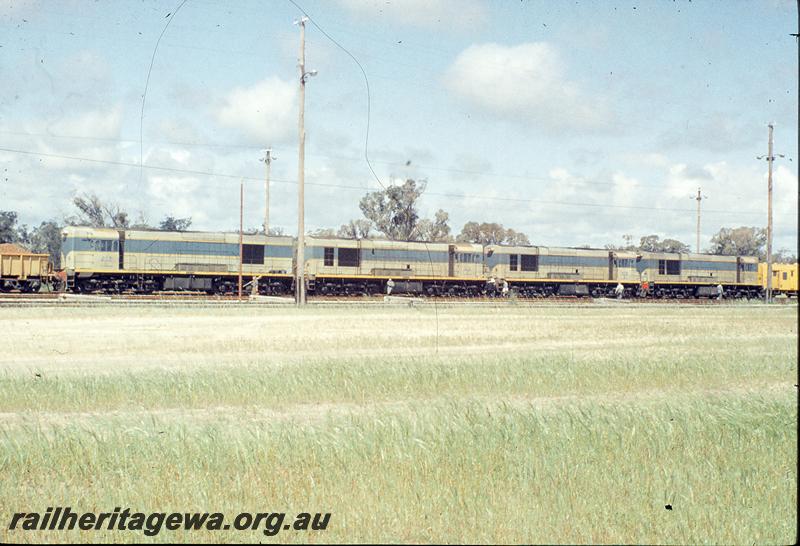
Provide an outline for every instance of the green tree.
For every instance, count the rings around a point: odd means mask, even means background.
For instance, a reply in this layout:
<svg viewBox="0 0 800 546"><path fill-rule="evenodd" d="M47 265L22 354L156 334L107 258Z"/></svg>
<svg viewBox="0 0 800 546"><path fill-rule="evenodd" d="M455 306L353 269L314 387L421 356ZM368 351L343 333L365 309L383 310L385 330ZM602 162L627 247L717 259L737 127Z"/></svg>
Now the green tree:
<svg viewBox="0 0 800 546"><path fill-rule="evenodd" d="M44 221L30 232L28 246L34 253L48 253L55 268L60 268L61 251L62 243L61 226L54 221Z"/></svg>
<svg viewBox="0 0 800 546"><path fill-rule="evenodd" d="M669 238L661 240L659 236L654 234L641 237L638 245L633 245L633 235L627 234L623 236L624 245L606 244L605 248L609 250L634 251L677 253L687 253L691 251L690 246L678 240Z"/></svg>
<svg viewBox="0 0 800 546"><path fill-rule="evenodd" d="M797 263L797 256L786 249L781 249L774 253L773 254L773 261L776 263Z"/></svg>
<svg viewBox="0 0 800 546"><path fill-rule="evenodd" d="M649 235L641 238L637 250L649 252L682 253L687 253L691 251L689 245L675 239L668 239L660 240L658 235Z"/></svg>
<svg viewBox="0 0 800 546"><path fill-rule="evenodd" d="M17 227L18 216L16 212L10 211L0 211L0 243L12 243L17 242L18 232L17 233L18 225Z"/></svg>
<svg viewBox="0 0 800 546"><path fill-rule="evenodd" d="M336 238L339 236L335 230L331 228L320 228L310 233L311 237L322 238Z"/></svg>
<svg viewBox="0 0 800 546"><path fill-rule="evenodd" d="M509 227L506 232L505 243L511 245L522 246L526 246L531 244L527 235L521 232L517 232Z"/></svg>
<svg viewBox="0 0 800 546"><path fill-rule="evenodd" d="M417 203L426 188L426 181L418 182L408 178L402 185L391 185L383 190L368 193L361 199L359 206L366 219L370 221L376 230L391 240L415 240L419 218Z"/></svg>
<svg viewBox="0 0 800 546"><path fill-rule="evenodd" d="M529 245L530 242L526 234L514 230L504 228L502 224L496 223L481 223L470 221L465 224L456 239L461 242L467 242L488 245L499 244L522 245Z"/></svg>
<svg viewBox="0 0 800 546"><path fill-rule="evenodd" d="M372 221L365 219L355 219L341 226L335 236L346 238L357 239L368 238L373 230Z"/></svg>
<svg viewBox="0 0 800 546"><path fill-rule="evenodd" d="M449 218L449 214L440 208L436 213L434 220L424 219L420 220L417 227L417 234L416 238L420 240L434 242L447 242L452 239L450 235L451 230L448 224Z"/></svg>
<svg viewBox="0 0 800 546"><path fill-rule="evenodd" d="M9 211L0 211L0 243L16 243L35 253L45 253L49 255L54 266L59 268L61 249L61 226L54 221L44 221L38 226L30 229L26 224L17 225L17 213Z"/></svg>
<svg viewBox="0 0 800 546"><path fill-rule="evenodd" d="M130 227L129 215L116 203L103 203L96 194L85 194L73 198L73 204L78 211L77 216L72 216L65 218L65 222L69 225L82 225L100 228L106 227L117 228L126 228Z"/></svg>
<svg viewBox="0 0 800 546"><path fill-rule="evenodd" d="M171 215L168 215L163 218L159 224L159 229L163 231L173 231L182 232L188 230L192 223L191 217L185 218L177 218Z"/></svg>
<svg viewBox="0 0 800 546"><path fill-rule="evenodd" d="M713 254L724 255L756 256L763 260L766 256L766 230L762 228L741 226L737 228L721 228L718 233L712 237L709 252Z"/></svg>

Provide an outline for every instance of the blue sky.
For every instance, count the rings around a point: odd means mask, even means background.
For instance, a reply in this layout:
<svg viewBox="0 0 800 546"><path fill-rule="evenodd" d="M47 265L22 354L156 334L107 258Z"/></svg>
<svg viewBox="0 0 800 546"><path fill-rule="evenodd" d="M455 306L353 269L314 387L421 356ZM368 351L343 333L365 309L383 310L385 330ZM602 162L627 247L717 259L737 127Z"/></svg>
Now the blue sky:
<svg viewBox="0 0 800 546"><path fill-rule="evenodd" d="M456 233L467 220L500 222L528 234L535 245L598 245L653 233L694 244L695 202L690 199L700 185L705 195L702 231L703 246L720 227L766 224L766 163L754 157L766 153L767 121L775 122L775 149L788 157L775 163L775 248L797 247L797 79L796 10L794 1L484 2L480 0L310 0L300 3L316 22L359 60L368 76L371 90L370 158L383 184L410 176L429 181L421 206L425 216L444 207ZM142 132L145 165L177 170L140 169L112 163L139 163L141 97L156 42L179 2L0 1L0 147L50 156L0 152L0 209L17 210L28 224L68 214L74 194L91 191L155 222L167 213L194 218L194 229L234 229L238 224L238 177L263 177L262 148L272 146L278 159L273 165L271 224L296 231L297 131L297 9L287 0L226 2L190 0L174 15L153 60ZM307 86L307 228L334 227L360 215L357 204L364 192L378 187L363 159L367 104L363 75L348 55L309 23L306 67L320 72ZM258 226L263 216L263 183L247 181L246 225ZM111 163L74 161L52 155L90 158ZM180 170L211 172L230 176L193 175Z"/></svg>

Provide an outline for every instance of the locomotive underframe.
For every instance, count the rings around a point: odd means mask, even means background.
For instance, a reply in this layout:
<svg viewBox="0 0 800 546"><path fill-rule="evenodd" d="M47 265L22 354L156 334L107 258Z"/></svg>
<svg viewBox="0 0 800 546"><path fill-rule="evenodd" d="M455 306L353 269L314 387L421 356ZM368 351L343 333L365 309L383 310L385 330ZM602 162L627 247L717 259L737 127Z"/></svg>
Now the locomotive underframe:
<svg viewBox="0 0 800 546"><path fill-rule="evenodd" d="M67 277L66 290L77 293L132 294L151 294L161 292L179 292L202 293L213 295L232 295L238 293L238 275L192 275L103 273L101 274L79 273ZM262 276L257 279L258 285L258 293L262 295L280 295L291 292L292 280L287 276L275 277ZM252 293L253 276L243 276L246 293Z"/></svg>
<svg viewBox="0 0 800 546"><path fill-rule="evenodd" d="M187 292L220 295L233 295L238 293L238 275L192 275L101 273L78 273L67 278L66 290L78 293L133 294L150 294L160 292ZM494 286L480 279L422 278L407 278L394 280L393 295L420 295L442 297L503 297L499 283ZM617 297L614 291L618 281L583 281L550 279L539 281L515 281L509 284L509 296L525 298L569 297ZM308 295L329 296L373 296L387 293L387 278L343 277L318 277L307 279L307 291ZM717 298L716 285L691 283L651 283L646 294L638 284L624 283L624 298L680 299L703 298ZM293 277L285 275L244 276L244 293L252 294L254 278L258 284L258 295L287 295L293 292ZM762 296L761 287L754 285L723 285L723 298L757 298Z"/></svg>

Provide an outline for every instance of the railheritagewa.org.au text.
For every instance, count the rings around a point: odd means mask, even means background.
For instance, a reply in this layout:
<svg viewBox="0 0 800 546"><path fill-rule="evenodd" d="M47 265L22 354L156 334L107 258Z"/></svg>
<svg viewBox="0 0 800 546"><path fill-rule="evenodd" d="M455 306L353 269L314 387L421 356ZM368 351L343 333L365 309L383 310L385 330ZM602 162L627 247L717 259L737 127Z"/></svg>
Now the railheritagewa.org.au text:
<svg viewBox="0 0 800 546"><path fill-rule="evenodd" d="M19 512L13 513L8 527L8 531L61 531L78 529L85 531L96 530L140 532L147 536L154 536L164 531L227 531L231 530L244 531L259 531L268 536L273 536L282 531L293 532L315 532L327 530L332 513L300 513L292 517L283 512L242 512L230 518L219 512L139 512L126 508L116 507L110 512L74 512L71 507L49 507L43 512Z"/></svg>

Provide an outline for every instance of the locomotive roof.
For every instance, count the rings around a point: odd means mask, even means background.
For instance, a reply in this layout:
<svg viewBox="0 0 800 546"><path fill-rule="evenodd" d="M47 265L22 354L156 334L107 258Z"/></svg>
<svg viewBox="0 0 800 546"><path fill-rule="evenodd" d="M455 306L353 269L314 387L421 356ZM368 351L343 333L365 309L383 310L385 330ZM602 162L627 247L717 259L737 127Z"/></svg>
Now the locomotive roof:
<svg viewBox="0 0 800 546"><path fill-rule="evenodd" d="M401 241L377 237L365 238L327 237L308 234L306 240L331 242L340 241L355 242L362 241L393 244L418 244L435 246L450 245L467 247L472 246L482 246L486 248L519 249L543 249L549 251L555 251L612 252L621 256L645 256L652 259L660 257L669 259L682 258L701 258L721 261L738 258L733 256L699 253L675 253L617 249L609 249L578 247L568 247L537 245L519 245L497 244L480 245L479 243L459 242ZM98 228L90 226L66 226L63 230L119 232L117 231L172 234L207 235L238 235L237 231L203 231L199 230L169 231L152 228L120 228L108 227ZM289 235L270 235L270 239L296 239L296 237ZM6 252L25 253L31 252L18 246L16 250L6 250ZM247 237L264 237L263 233L246 233L242 234ZM757 260L756 256L737 256L749 260Z"/></svg>

